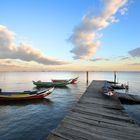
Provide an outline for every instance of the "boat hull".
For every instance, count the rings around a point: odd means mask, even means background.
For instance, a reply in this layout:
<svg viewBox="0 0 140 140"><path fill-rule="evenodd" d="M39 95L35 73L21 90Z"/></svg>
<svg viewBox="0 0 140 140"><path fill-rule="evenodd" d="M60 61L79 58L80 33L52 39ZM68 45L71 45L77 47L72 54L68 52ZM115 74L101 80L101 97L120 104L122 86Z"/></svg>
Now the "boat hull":
<svg viewBox="0 0 140 140"><path fill-rule="evenodd" d="M33 81L33 84L36 85L36 86L41 88L42 87L64 87L68 85L70 83L66 82L54 82L56 83L50 82L42 82L38 81L40 82L36 81L38 82Z"/></svg>
<svg viewBox="0 0 140 140"><path fill-rule="evenodd" d="M71 79L65 80L67 79L52 79L53 84L54 83L59 82L69 82L71 84L76 84L78 79L78 76L77 78Z"/></svg>
<svg viewBox="0 0 140 140"><path fill-rule="evenodd" d="M35 94L39 91L35 90L37 91L29 91L17 92L0 92L0 95L9 95L16 94L14 95L23 94Z"/></svg>
<svg viewBox="0 0 140 140"><path fill-rule="evenodd" d="M125 87L120 85L112 85L110 86L114 89L120 90L125 89Z"/></svg>
<svg viewBox="0 0 140 140"><path fill-rule="evenodd" d="M54 88L52 88L50 89L46 91L46 90L38 92L37 94L31 94L33 95L29 94L22 94L14 95L16 94L10 95L0 95L0 101L9 101L14 100L15 101L22 100L26 100L39 99L43 98L51 94L52 93Z"/></svg>

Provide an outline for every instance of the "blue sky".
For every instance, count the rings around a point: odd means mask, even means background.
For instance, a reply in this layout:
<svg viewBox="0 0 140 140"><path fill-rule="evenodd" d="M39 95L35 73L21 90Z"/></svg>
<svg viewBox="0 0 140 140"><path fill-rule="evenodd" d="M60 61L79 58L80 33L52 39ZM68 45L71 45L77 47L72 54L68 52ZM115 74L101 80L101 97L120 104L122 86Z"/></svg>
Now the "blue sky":
<svg viewBox="0 0 140 140"><path fill-rule="evenodd" d="M135 48L140 47L140 43L139 38L140 34L140 30L139 26L140 18L137 17L140 17L140 13L138 12L140 7L140 1L138 0L137 0L133 2L135 3L130 4L127 14L123 16L118 15L119 20L120 19L119 23L115 24L112 25L107 28L102 32L104 32L104 36L102 39L103 45L101 49L101 52L96 52L104 56L106 51L107 56L119 56L128 54L128 50L129 51Z"/></svg>
<svg viewBox="0 0 140 140"><path fill-rule="evenodd" d="M101 69L103 68L99 66L108 63L108 67L114 63L110 60L109 62L104 61L104 59L112 59L117 61L118 67L115 69L119 69L120 64L119 59L125 57L131 57L125 63L129 65L133 63L139 63L139 54L136 59L135 56L131 56L128 52L137 48L140 48L140 40L139 42L140 30L139 26L140 20L140 12L138 12L140 9L140 0L130 0L118 8L113 16L118 20L108 23L110 25L103 27L100 31L98 27L95 31L92 31L102 35L102 37L98 39L96 38L102 44L90 53L87 52L91 50L84 50L88 53L79 53L76 47L80 47L72 39L70 42L70 37L77 35L77 31L84 19L88 13L95 14L91 16L94 20L94 16L98 16L103 10L105 6L104 0L19 0L0 0L0 25L6 27L8 31L13 32L16 34L13 41L16 44L20 44L21 42L25 44L30 44L32 48L38 49L49 57L53 58L53 63L56 59L64 61L69 61L70 66L79 64L83 65L88 63L88 67L95 65ZM6 53L6 56L1 57L5 59L10 59L10 66L13 62L15 66L16 65L18 57L9 57ZM124 9L123 8L127 9L124 15L120 15L120 9ZM18 59L20 60L29 63L29 58L22 59L23 57ZM140 64L133 69L131 67L130 70L140 70ZM68 66L63 66L64 69L68 69ZM45 69L48 65L43 63ZM60 67L62 66L56 66L56 68ZM95 61L98 59L100 62ZM43 60L39 60L40 63ZM94 60L91 62L88 60ZM74 54L76 57L73 58ZM16 59L16 62L13 61ZM77 57L78 59L74 59ZM25 51L24 54L25 57ZM109 68L112 69L112 67Z"/></svg>
<svg viewBox="0 0 140 140"><path fill-rule="evenodd" d="M51 56L69 59L71 59L71 55L69 52L70 48L71 50L71 46L67 41L67 40L71 33L75 25L80 22L83 15L90 9L92 4L93 4L93 0L88 0L88 3L86 0L80 1L82 0L69 0L71 1L63 0L20 0L22 1L16 0L1 0L0 8L1 14L0 23L3 25L7 26L10 30L14 31L17 35L16 37L18 42L23 41L19 39L25 38L25 41L27 41L31 42L34 47L39 48L46 53ZM55 50L59 50L61 49L64 51L59 51L59 53Z"/></svg>

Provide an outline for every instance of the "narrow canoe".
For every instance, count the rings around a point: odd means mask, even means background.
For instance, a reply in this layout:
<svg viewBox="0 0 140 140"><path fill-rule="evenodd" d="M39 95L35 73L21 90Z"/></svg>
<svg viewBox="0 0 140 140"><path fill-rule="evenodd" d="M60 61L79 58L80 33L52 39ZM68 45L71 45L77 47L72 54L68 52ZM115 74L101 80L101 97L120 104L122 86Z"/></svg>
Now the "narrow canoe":
<svg viewBox="0 0 140 140"><path fill-rule="evenodd" d="M121 85L112 85L110 86L114 89L119 89L117 90L121 89L119 90L123 89L126 89L124 85L123 84Z"/></svg>
<svg viewBox="0 0 140 140"><path fill-rule="evenodd" d="M20 94L37 94L38 92L38 90L34 90L32 91L25 91L19 92L21 91L17 92L13 92L15 91L9 92L2 92L1 90L0 95L6 95L17 94L15 95Z"/></svg>
<svg viewBox="0 0 140 140"><path fill-rule="evenodd" d="M41 90L34 94L27 94L29 93L25 94L8 94L4 95L0 94L0 100L5 101L9 100L7 101L12 100L27 100L36 99L40 99L45 97L49 95L53 92L54 88L51 88L47 90Z"/></svg>
<svg viewBox="0 0 140 140"><path fill-rule="evenodd" d="M70 84L76 84L78 79L78 77L71 79L52 79L53 84L54 83L59 82L66 82L70 81Z"/></svg>
<svg viewBox="0 0 140 140"><path fill-rule="evenodd" d="M37 82L33 81L33 84L37 86L38 87L64 87L70 83L69 81L63 82L58 82L52 83L54 82L48 82L36 81Z"/></svg>

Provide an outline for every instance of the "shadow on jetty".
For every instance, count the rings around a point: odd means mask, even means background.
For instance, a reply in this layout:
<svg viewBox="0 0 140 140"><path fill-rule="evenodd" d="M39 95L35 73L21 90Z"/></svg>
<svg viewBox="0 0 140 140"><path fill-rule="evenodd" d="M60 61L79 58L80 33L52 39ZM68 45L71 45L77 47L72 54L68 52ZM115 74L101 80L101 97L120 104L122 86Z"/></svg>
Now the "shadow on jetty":
<svg viewBox="0 0 140 140"><path fill-rule="evenodd" d="M115 95L118 97L122 104L140 104L140 96L136 95L129 94L116 92Z"/></svg>
<svg viewBox="0 0 140 140"><path fill-rule="evenodd" d="M44 99L39 99L27 100L13 101L0 101L0 105L11 105L16 106L14 105L19 106L24 106L32 104L40 104L51 105L53 103L50 99L42 98Z"/></svg>
<svg viewBox="0 0 140 140"><path fill-rule="evenodd" d="M124 104L129 105L140 104L140 101L128 99L120 98L119 99L123 105Z"/></svg>

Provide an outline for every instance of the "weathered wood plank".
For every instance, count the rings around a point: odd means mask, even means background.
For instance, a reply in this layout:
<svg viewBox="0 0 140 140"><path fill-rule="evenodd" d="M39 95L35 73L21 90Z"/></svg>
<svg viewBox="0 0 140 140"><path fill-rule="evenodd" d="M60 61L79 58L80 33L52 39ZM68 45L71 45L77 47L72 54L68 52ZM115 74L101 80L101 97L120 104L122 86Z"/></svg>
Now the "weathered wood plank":
<svg viewBox="0 0 140 140"><path fill-rule="evenodd" d="M133 126L137 127L135 128L140 127L135 124L133 123L128 122L130 123L128 123L120 121L113 120L106 118L105 118L101 116L95 117L97 116L82 114L84 113L72 112L71 114L71 111L68 115L68 116L65 117L75 117L80 119L81 118L85 118L86 119L95 121L100 122L110 123L116 125L127 127L128 126L132 126L135 127Z"/></svg>
<svg viewBox="0 0 140 140"><path fill-rule="evenodd" d="M102 135L101 136L95 133L93 133L89 131L87 131L87 130L80 127L76 127L76 126L72 124L73 125L69 124L65 123L66 124L62 124L60 128L57 129L57 134L65 135L67 138L74 140L94 140L92 139L99 140L103 140L101 139L108 140L112 140L112 139Z"/></svg>
<svg viewBox="0 0 140 140"><path fill-rule="evenodd" d="M79 119L68 117L70 118L66 118L62 121L68 123L77 124L79 124L77 125L82 124L84 125L82 126L86 126L86 124L89 128L89 126L93 127L92 126L99 128L100 126L103 130L103 128L110 129L112 130L110 131L114 131L114 130L119 132L120 130L120 133L128 132L128 133L133 131L135 135L136 135L138 131L137 128L131 127L126 127L128 128L120 126L111 124L109 122L108 124L106 123L96 121L92 121L84 119L80 119L79 121Z"/></svg>
<svg viewBox="0 0 140 140"><path fill-rule="evenodd" d="M48 139L53 140L71 140L59 134L56 134L52 132L52 133L49 134Z"/></svg>
<svg viewBox="0 0 140 140"><path fill-rule="evenodd" d="M131 119L129 117L124 110L124 109L119 100L117 97L113 97L109 98L105 96L101 93L101 89L103 86L105 81L93 81L87 89L73 109L72 109L60 124L48 137L47 139L50 140L119 140L139 140L140 138L140 127Z"/></svg>
<svg viewBox="0 0 140 140"><path fill-rule="evenodd" d="M80 108L85 109L93 110L93 112L96 110L98 110L102 112L108 113L111 114L109 113L116 115L122 115L128 117L128 115L124 112L123 111L121 112L117 110L107 108L98 106L97 108L97 105L93 104L82 104L80 103L76 105L76 108Z"/></svg>
<svg viewBox="0 0 140 140"><path fill-rule="evenodd" d="M113 120L123 121L128 122L133 122L131 119L125 116L120 116L118 114L116 118L116 115L111 114L107 114L104 112L99 112L97 109L95 112L91 112L93 111L87 109L85 110L84 110L80 108L75 108L71 111L78 112L89 115L91 114L96 116L100 116L100 115L105 118L107 118Z"/></svg>
<svg viewBox="0 0 140 140"><path fill-rule="evenodd" d="M75 133L73 132L72 131L73 130L78 132L76 133L80 133L81 132L85 134L83 135L87 134L91 137L96 138L100 138L104 139L109 138L107 139L112 139L116 138L120 140L120 139L124 140L125 139L131 139L131 140L135 138L135 140L139 140L139 135L132 134L133 130L130 134L128 132L127 135L124 135L124 132L114 130L100 127L100 128L93 125L93 126L88 125L86 124L87 125L80 123L81 124L76 123L72 123L69 121L68 123L66 122L62 124L62 127L64 128L59 128L57 131L57 132L62 133L68 133L68 134L72 135ZM72 130L67 132L67 128L68 129Z"/></svg>

